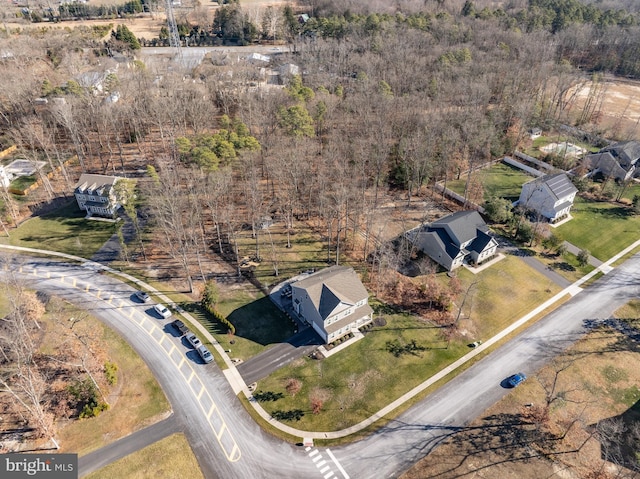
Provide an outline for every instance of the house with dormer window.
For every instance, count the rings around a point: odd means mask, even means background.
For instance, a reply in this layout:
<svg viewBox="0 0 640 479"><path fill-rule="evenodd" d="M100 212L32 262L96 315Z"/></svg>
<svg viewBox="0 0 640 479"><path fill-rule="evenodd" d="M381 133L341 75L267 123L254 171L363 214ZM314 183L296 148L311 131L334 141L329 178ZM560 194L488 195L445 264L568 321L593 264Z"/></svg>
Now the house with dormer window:
<svg viewBox="0 0 640 479"><path fill-rule="evenodd" d="M115 217L117 211L121 206L116 197L114 187L121 178L114 176L87 174L82 174L80 178L75 186L74 193L76 200L80 209L87 211L87 217L95 216L107 217L111 218Z"/></svg>
<svg viewBox="0 0 640 479"><path fill-rule="evenodd" d="M413 243L417 249L428 256L447 270L451 271L459 267L466 261L479 264L491 258L496 254L498 243L489 233L489 228L477 211L462 211L447 216L424 226L410 231L406 235L407 239Z"/></svg>
<svg viewBox="0 0 640 479"><path fill-rule="evenodd" d="M325 343L329 343L371 322L373 318L373 311L368 302L368 293L353 268L342 266L333 266L314 273L303 279L291 284L291 298L294 311L300 318L312 327Z"/></svg>

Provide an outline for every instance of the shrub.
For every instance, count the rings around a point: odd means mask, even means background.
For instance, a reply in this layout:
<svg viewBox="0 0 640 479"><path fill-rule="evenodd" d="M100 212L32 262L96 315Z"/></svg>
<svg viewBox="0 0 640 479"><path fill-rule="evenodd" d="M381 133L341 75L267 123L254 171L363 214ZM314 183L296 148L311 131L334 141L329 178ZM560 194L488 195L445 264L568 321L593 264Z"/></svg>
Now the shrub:
<svg viewBox="0 0 640 479"><path fill-rule="evenodd" d="M109 385L114 386L117 382L117 376L118 366L114 363L110 362L106 362L104 368L105 377Z"/></svg>

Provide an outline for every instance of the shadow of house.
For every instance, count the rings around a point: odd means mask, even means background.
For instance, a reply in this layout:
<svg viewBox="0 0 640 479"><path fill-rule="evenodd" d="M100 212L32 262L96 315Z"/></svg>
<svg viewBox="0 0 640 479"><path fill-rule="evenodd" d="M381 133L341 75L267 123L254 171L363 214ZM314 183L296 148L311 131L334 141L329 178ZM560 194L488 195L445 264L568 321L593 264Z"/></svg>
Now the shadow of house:
<svg viewBox="0 0 640 479"><path fill-rule="evenodd" d="M636 401L636 403L620 415L604 419L593 425L590 426L595 429L595 434L599 441L601 446L601 459L636 472L640 472L640 401Z"/></svg>

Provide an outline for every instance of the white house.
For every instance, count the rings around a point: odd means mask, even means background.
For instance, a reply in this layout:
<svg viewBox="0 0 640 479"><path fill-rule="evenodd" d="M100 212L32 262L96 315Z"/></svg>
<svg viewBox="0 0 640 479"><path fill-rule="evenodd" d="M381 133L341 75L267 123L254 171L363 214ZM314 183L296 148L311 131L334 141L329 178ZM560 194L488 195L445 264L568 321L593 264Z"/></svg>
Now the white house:
<svg viewBox="0 0 640 479"><path fill-rule="evenodd" d="M121 207L117 200L114 189L115 184L122 178L114 176L87 174L82 174L75 187L74 192L79 208L87 211L87 217L94 215L113 218L116 214L117 210Z"/></svg>
<svg viewBox="0 0 640 479"><path fill-rule="evenodd" d="M7 172L4 166L0 166L0 183L3 187L7 188L10 184L12 179L13 174L12 176L9 172Z"/></svg>
<svg viewBox="0 0 640 479"><path fill-rule="evenodd" d="M543 176L530 181L523 185L518 204L524 208L530 210L552 222L556 221L569 215L576 194L578 190L573 184L565 173L557 173Z"/></svg>
<svg viewBox="0 0 640 479"><path fill-rule="evenodd" d="M373 310L368 304L368 293L353 268L342 266L333 266L314 273L303 279L291 284L291 297L293 308L297 315L312 327L325 343L329 343L372 321L373 317Z"/></svg>

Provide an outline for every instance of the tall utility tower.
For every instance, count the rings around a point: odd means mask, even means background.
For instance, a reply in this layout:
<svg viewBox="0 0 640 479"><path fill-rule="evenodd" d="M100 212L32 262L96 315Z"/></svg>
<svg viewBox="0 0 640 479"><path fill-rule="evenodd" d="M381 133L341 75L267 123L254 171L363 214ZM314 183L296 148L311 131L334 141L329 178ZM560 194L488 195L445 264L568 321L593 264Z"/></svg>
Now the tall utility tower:
<svg viewBox="0 0 640 479"><path fill-rule="evenodd" d="M169 37L170 47L175 50L176 53L180 58L181 54L181 48L177 26L174 15L173 8L173 0L165 0L165 6L167 19L167 23L169 32Z"/></svg>

